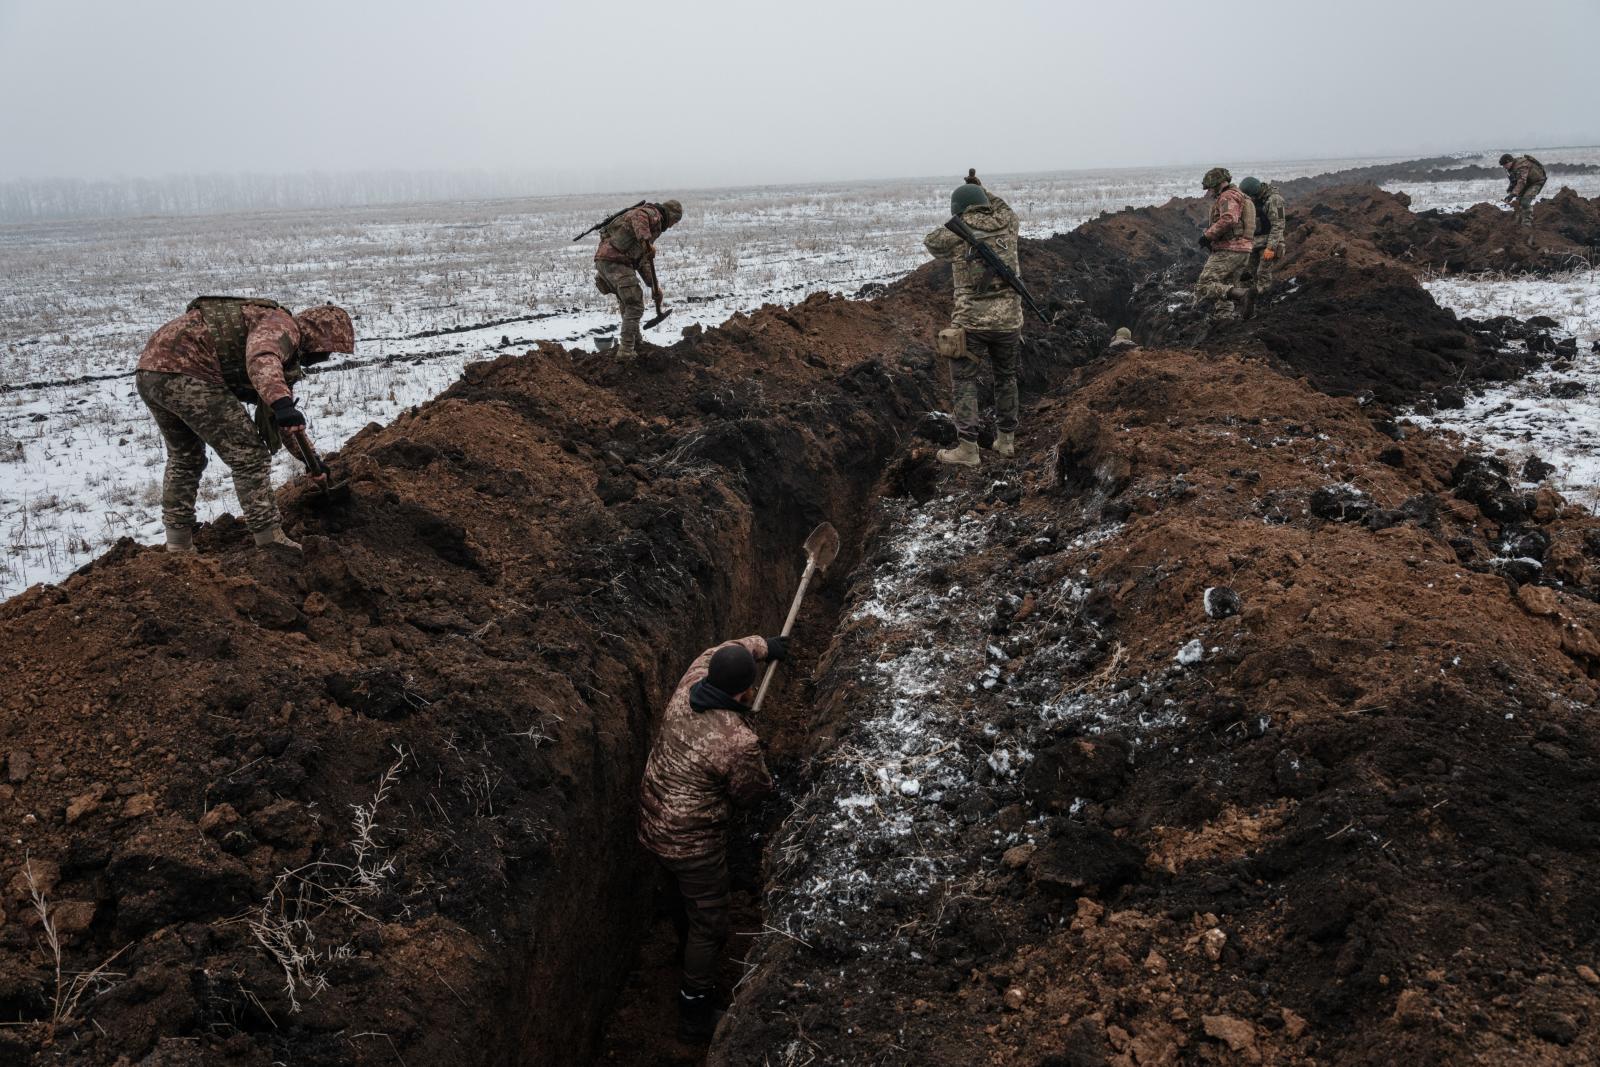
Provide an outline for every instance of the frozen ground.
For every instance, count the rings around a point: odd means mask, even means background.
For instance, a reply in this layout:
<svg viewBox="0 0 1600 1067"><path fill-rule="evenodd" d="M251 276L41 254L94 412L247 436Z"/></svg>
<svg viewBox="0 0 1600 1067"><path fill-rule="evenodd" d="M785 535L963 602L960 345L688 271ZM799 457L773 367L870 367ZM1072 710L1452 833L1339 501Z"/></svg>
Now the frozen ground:
<svg viewBox="0 0 1600 1067"><path fill-rule="evenodd" d="M594 237L574 244L570 237L638 196L526 199L208 217L148 218L0 226L0 347L0 598L66 574L124 536L159 541L160 442L127 378L73 383L83 377L127 374L147 336L200 292L264 294L296 307L329 300L350 308L357 321L359 367L320 373L299 390L315 436L330 451L370 421L382 422L447 387L466 363L550 339L590 349L598 332L614 330L611 308L591 284ZM674 314L651 338L668 344L692 323L713 324L767 302L793 302L816 290L851 293L870 282L890 280L924 261L920 238L942 221L952 178L677 193L688 209L684 222L660 243L659 268ZM1020 214L1030 236L1063 231L1103 211L1156 203L1195 191L1199 169L1173 168L984 177ZM214 460L200 491L203 519L238 509L225 470ZM1350 166L1350 160L1314 160L1254 167L1287 177ZM295 474L294 462L280 455L275 470L280 481Z"/></svg>
<svg viewBox="0 0 1600 1067"><path fill-rule="evenodd" d="M1409 182L1386 183L1383 187L1390 192L1406 192L1411 198L1413 211L1431 210L1461 211L1483 202L1498 203L1505 194L1506 182L1502 177L1483 180L1448 181L1431 183ZM1589 147L1546 149L1509 149L1514 152L1531 151L1544 164L1563 163L1600 164L1600 149ZM1580 175L1553 175L1549 177L1543 196L1552 196L1564 185L1585 197L1600 196L1600 174ZM1488 152L1480 155L1460 157L1460 166L1498 167L1499 152Z"/></svg>
<svg viewBox="0 0 1600 1067"><path fill-rule="evenodd" d="M1578 337L1578 354L1571 360L1557 361L1519 380L1469 395L1465 408L1412 417L1418 424L1454 430L1506 458L1515 473L1531 455L1555 467L1548 480L1570 499L1600 510L1600 353L1593 348L1600 340L1600 271L1584 270L1549 278L1460 277L1437 279L1424 283L1437 301L1462 316L1480 319L1503 315L1525 318L1543 314L1558 322L1556 333Z"/></svg>
<svg viewBox="0 0 1600 1067"><path fill-rule="evenodd" d="M573 244L571 236L638 195L444 203L310 212L24 224L0 227L0 484L0 598L66 574L124 536L159 541L160 442L127 378L78 382L85 377L127 375L146 337L200 292L266 294L296 307L331 300L352 309L359 339L354 366L331 365L300 389L316 438L329 452L370 421L383 422L436 394L458 376L462 364L551 339L584 349L613 327L612 312L590 282L594 238ZM792 302L820 289L850 294L869 282L891 280L924 261L920 238L942 221L952 178L678 193L688 207L685 222L661 242L660 270L674 314L652 339L668 344L690 324L714 324L767 302ZM1018 212L1032 237L1066 230L1102 212L1193 194L1202 166L984 177ZM1310 160L1288 163L1234 163L1234 170L1287 179L1375 161ZM215 460L200 490L203 518L238 510L226 472ZM292 460L279 456L279 481L297 472Z"/></svg>

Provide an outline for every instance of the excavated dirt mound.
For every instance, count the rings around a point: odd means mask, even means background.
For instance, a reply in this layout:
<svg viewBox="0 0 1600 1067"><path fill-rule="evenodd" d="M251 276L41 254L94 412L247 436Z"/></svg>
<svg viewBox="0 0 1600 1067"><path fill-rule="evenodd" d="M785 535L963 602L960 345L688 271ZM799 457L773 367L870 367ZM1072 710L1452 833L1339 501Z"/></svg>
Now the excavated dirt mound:
<svg viewBox="0 0 1600 1067"><path fill-rule="evenodd" d="M587 1062L596 1052L651 918L650 868L633 843L634 792L654 717L684 663L714 639L777 627L801 563L796 546L825 517L845 533L846 550L801 622L797 655L762 726L789 805L832 802L803 792L848 724L849 664L889 638L856 619L829 645L841 609L881 491L900 499L901 517L981 515L1016 525L931 581L985 598L986 626L1046 627L1063 650L1040 677L1053 699L1092 670L1136 704L1189 600L1163 600L1161 546L1212 569L1215 537L1292 538L1300 563L1265 539L1253 564L1282 588L1246 589L1245 616L1359 572L1367 547L1408 530L1421 568L1443 536L1473 589L1554 576L1587 590L1586 552L1548 498L1531 509L1492 466L1451 467L1451 496L1442 494L1443 445L1384 441L1355 412L1272 373L1286 365L1338 389L1334 341L1272 348L1266 327L1358 308L1360 344L1398 332L1386 358L1419 371L1398 390L1426 391L1471 360L1437 354L1412 327L1431 308L1362 230L1340 252L1308 232L1302 282L1239 345L1264 356L1226 386L1245 425L1263 388L1349 437L1351 478L1385 485L1373 532L1340 525L1316 542L1345 546L1302 572L1317 525L1294 512L1307 487L1265 460L1333 447L1289 425L1233 429L1257 446L1227 487L1198 494L1179 467L1216 472L1181 434L1213 363L1141 355L1135 380L1087 394L1115 417L1080 426L1085 401L1047 417L1074 425L1055 468L950 481L915 441L946 438L931 340L949 314L948 268L931 264L864 301L822 297L732 318L630 368L551 347L470 367L445 395L353 440L336 459L353 483L350 503L325 507L296 484L279 496L304 561L258 554L232 519L202 530L199 557L182 559L126 543L60 585L32 589L0 609L0 1022L0 1062L169 1064ZM1209 777L1171 762L1147 776L1143 740L1124 739L1135 769L1061 749L1040 764L1095 781L1090 801L1108 813L1088 839L1071 796L1040 802L1065 823L1049 870L1021 864L1005 899L1032 903L1028 929L1051 930L1076 892L1103 899L1190 899L1146 872L1153 825L1201 829L1215 801L1271 804L1257 778L1219 778L1250 723L1200 712L1212 731L1173 724ZM1205 205L1180 199L1160 208L1107 215L1066 236L1022 244L1023 271L1055 322L1028 328L1022 370L1030 395L1057 389L1075 367L1094 371L1112 328L1184 296L1203 256L1193 239ZM1445 736L1443 820L1561 804L1552 792L1588 772L1581 723L1537 739L1568 757L1535 782L1518 748L1498 802L1460 794L1494 777L1470 745L1505 745L1526 722L1497 718ZM1398 939L1362 902L1338 934L1310 938L1342 959L1344 929L1358 931L1354 984L1330 1015L1297 999L1318 971L1297 955L1279 979L1320 1035L1371 1033L1384 995L1367 983L1371 929ZM1537 963L1521 912L1514 922L1481 920L1485 976L1434 997L1442 1010L1510 1020L1504 1004ZM940 952L926 1010L929 1033L994 944L1010 945L983 875L954 906L966 930ZM1555 666L1588 652L1587 631L1541 619L1500 635L1517 693L1569 694ZM1555 875L1463 821L1446 823L1470 858L1450 878L1505 877L1540 918ZM1366 773L1370 749L1295 736L1329 770L1351 761L1350 799L1285 821L1359 813L1375 827L1386 796L1417 784ZM1000 590L1016 558L1041 574L1067 562L1116 588L1083 607L1028 608ZM643 1007L621 1017L605 1047L673 1062L689 1054L672 1043L646 1051L667 1021ZM996 811L973 799L973 835L1019 834L1031 818L1019 792ZM1120 521L1173 539L1071 547L1073 528ZM1304 881L1277 883L1285 909L1316 896L1315 863L1336 886L1355 873L1311 850ZM971 663L975 701L999 684L985 646L968 644L944 666ZM1223 535L1177 503L1198 496L1243 509ZM1377 553L1375 567L1416 608L1412 566ZM1503 613L1456 620L1463 648L1517 618ZM1305 663L1262 668L1299 700ZM784 855L798 863L836 821L831 812ZM818 951L847 956L853 932L830 925ZM1193 906L1234 907L1210 874ZM988 863L975 838L948 850L952 863ZM1026 760L1010 749L990 772L998 788ZM1471 706L1501 694L1469 666ZM640 971L628 996L670 1010ZM1560 976L1551 1013L1580 1027ZM1330 514L1362 510L1342 489L1316 506ZM959 612L932 630L953 642L972 626ZM1588 626L1587 607L1563 591L1555 609ZM1344 646L1328 645L1313 662L1331 678ZM922 642L929 628L901 620L893 640ZM1583 873L1582 833L1570 830L1571 870ZM1308 723L1343 722L1306 696ZM761 998L790 981L764 966ZM1438 872L1439 909L1461 899ZM755 943L788 952L787 940L762 929ZM1227 874L1272 883L1275 867ZM1399 606L1384 617L1413 645ZM817 1010L826 982L796 994ZM1392 720L1361 710L1360 730ZM1077 851L1100 873L1070 870Z"/></svg>
<svg viewBox="0 0 1600 1067"><path fill-rule="evenodd" d="M1443 439L1417 434L1400 445L1376 429L1356 402L1328 398L1257 363L1169 351L1125 355L1031 412L1023 464L975 474L945 474L928 502L889 501L818 683L817 786L774 842L765 947L709 1062L1016 1064L1576 1062L1600 1018L1594 971L1600 910L1590 889L1600 872L1600 740L1590 715L1599 667L1600 524L1546 490L1527 500ZM1544 549L1520 585L1505 568L1531 544Z"/></svg>

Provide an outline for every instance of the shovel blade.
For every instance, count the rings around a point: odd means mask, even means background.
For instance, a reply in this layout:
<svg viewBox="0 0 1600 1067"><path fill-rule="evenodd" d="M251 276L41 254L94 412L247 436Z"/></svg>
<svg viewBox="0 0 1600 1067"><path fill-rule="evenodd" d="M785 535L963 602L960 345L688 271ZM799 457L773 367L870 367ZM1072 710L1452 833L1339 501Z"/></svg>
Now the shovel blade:
<svg viewBox="0 0 1600 1067"><path fill-rule="evenodd" d="M830 522L823 522L809 535L804 544L807 556L817 571L825 570L837 556L840 546L839 534Z"/></svg>
<svg viewBox="0 0 1600 1067"><path fill-rule="evenodd" d="M672 314L672 309L668 309L644 322L641 328L645 330L651 329L657 326L668 317Z"/></svg>

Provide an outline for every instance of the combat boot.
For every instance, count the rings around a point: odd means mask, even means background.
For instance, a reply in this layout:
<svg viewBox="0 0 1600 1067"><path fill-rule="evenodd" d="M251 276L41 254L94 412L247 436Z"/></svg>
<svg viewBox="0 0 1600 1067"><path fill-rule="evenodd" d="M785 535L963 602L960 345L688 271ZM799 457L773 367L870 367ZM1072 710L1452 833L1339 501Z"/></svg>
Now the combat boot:
<svg viewBox="0 0 1600 1067"><path fill-rule="evenodd" d="M639 355L638 348L633 344L627 342L623 342L616 347L615 354L615 358L620 362L633 362L637 360Z"/></svg>
<svg viewBox="0 0 1600 1067"><path fill-rule="evenodd" d="M1009 457L1015 455L1015 432L997 432L993 446L994 451L1003 456Z"/></svg>
<svg viewBox="0 0 1600 1067"><path fill-rule="evenodd" d="M259 548L276 548L297 553L302 551L301 544L289 538L278 525L254 534L255 545Z"/></svg>
<svg viewBox="0 0 1600 1067"><path fill-rule="evenodd" d="M955 449L941 449L936 454L936 458L943 463L976 467L980 464L979 448L976 441L961 439Z"/></svg>
<svg viewBox="0 0 1600 1067"><path fill-rule="evenodd" d="M178 554L193 554L195 550L193 543L193 528L173 528L166 530L165 539L165 548L167 552Z"/></svg>
<svg viewBox="0 0 1600 1067"><path fill-rule="evenodd" d="M710 991L699 991L680 988L678 999L679 1018L678 1025L678 1036L683 1042L701 1044L709 1042L714 1034L723 1013L716 1008Z"/></svg>
<svg viewBox="0 0 1600 1067"><path fill-rule="evenodd" d="M1255 295L1253 287L1236 286L1229 289L1228 294L1229 299L1233 301L1237 309L1237 314L1241 320L1248 320L1253 316Z"/></svg>

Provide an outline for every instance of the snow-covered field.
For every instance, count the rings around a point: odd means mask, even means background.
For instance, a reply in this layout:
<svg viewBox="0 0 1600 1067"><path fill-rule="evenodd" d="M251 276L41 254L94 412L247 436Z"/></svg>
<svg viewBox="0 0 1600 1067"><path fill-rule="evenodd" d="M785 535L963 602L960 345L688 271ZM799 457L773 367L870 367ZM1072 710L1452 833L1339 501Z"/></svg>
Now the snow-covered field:
<svg viewBox="0 0 1600 1067"><path fill-rule="evenodd" d="M1418 424L1453 430L1506 459L1514 472L1520 471L1526 459L1534 455L1556 468L1548 480L1569 499L1600 510L1600 353L1593 348L1600 340L1600 270L1588 269L1554 277L1452 277L1425 282L1437 302L1464 317L1480 319L1503 315L1525 318L1543 314L1559 323L1554 333L1577 337L1579 354L1569 361L1557 361L1516 381L1469 394L1465 408L1439 411L1431 416L1411 416Z"/></svg>
<svg viewBox="0 0 1600 1067"><path fill-rule="evenodd" d="M1385 183L1382 187L1391 192L1406 192L1411 198L1412 211L1426 210L1461 211L1483 202L1498 203L1506 192L1506 179L1497 177L1492 179L1449 181L1430 183L1403 182ZM1572 175L1551 174L1542 196L1553 196L1565 185L1584 197L1600 196L1600 174ZM1594 148L1537 149L1534 153L1542 163L1600 164L1600 149ZM1477 156L1463 156L1458 161L1461 166L1498 167L1499 152L1490 152ZM1513 148L1514 153L1525 150Z"/></svg>
<svg viewBox="0 0 1600 1067"><path fill-rule="evenodd" d="M158 542L162 445L127 376L146 337L199 293L268 295L294 307L331 300L352 310L359 348L353 360L331 363L299 389L315 438L329 452L369 422L384 422L454 382L464 364L549 339L584 349L615 328L612 309L592 285L593 237L574 244L570 237L638 196L541 198L207 217L160 217L0 226L0 518L0 598L40 581L57 580L123 536ZM671 192L686 203L686 219L660 242L659 268L674 314L650 339L669 344L690 324L712 324L769 302L792 303L817 290L852 293L867 283L893 279L924 261L921 236L942 222L954 177L814 186ZM1196 193L1201 166L984 177L1018 212L1030 237L1066 230L1097 214ZM225 468L215 458L200 489L202 519L238 509ZM1287 163L1236 163L1233 170L1287 179L1375 161L1309 160ZM293 460L280 455L275 471L280 482L298 472Z"/></svg>

